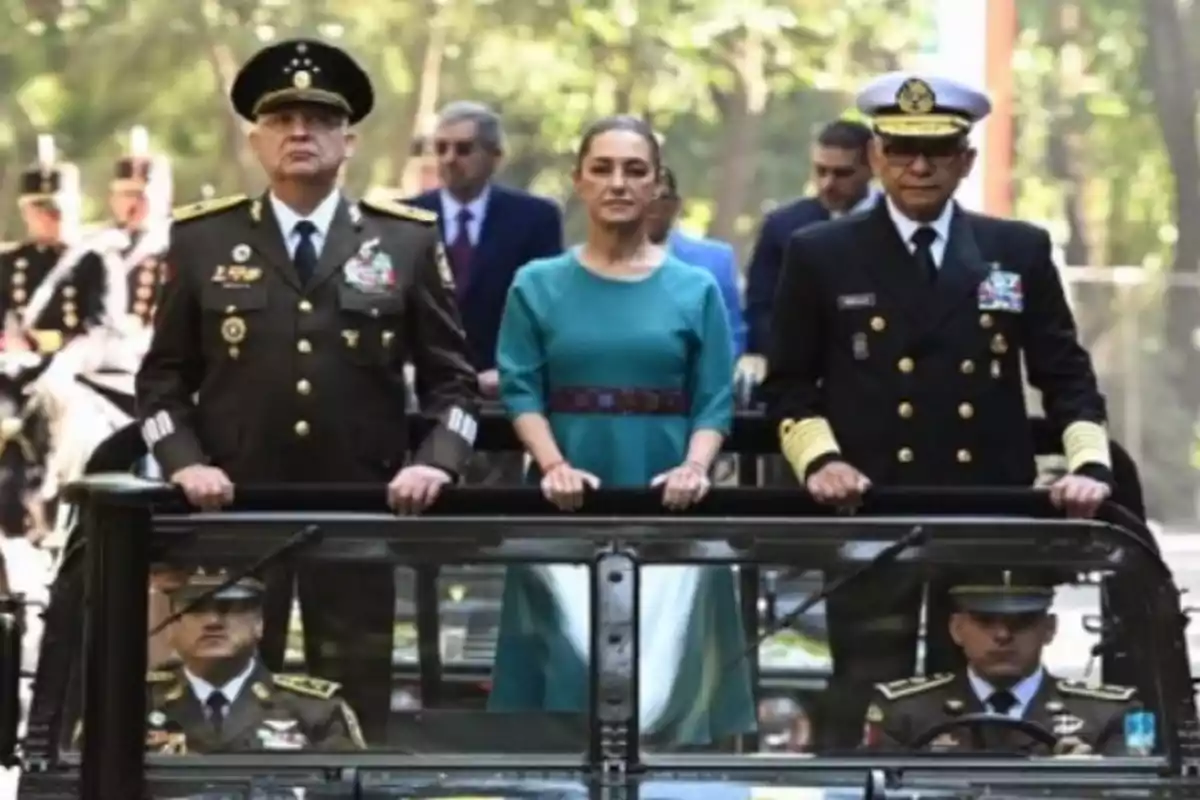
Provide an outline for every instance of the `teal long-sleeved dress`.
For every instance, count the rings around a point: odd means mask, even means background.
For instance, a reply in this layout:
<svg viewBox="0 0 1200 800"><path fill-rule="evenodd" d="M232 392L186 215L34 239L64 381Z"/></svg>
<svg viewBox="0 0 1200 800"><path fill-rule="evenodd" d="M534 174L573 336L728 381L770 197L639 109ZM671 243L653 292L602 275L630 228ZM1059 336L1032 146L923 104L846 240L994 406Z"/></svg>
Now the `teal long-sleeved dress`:
<svg viewBox="0 0 1200 800"><path fill-rule="evenodd" d="M535 261L518 271L504 310L497 351L501 398L511 418L535 411L547 417L561 451L572 465L597 475L605 487L645 487L659 474L683 463L692 432L705 428L728 433L733 415L732 356L727 317L718 286L707 272L670 257L648 276L633 280L606 279L582 266L572 251L557 257ZM729 567L649 567L643 574L642 674L672 675L674 665L646 664L653 656L680 658L678 673L670 677L649 731L644 718L642 732L663 745L703 745L755 729L755 716L748 667L735 657L746 648L732 571ZM562 579L562 571L582 568L521 566L507 571L489 709L498 710L584 711L587 707L586 632L579 630L580 602L586 610L586 573ZM690 414L674 416L558 412L548 407L549 392L564 387L683 390L690 400ZM647 617L659 628L678 628L677 649L647 646ZM683 596L692 602L673 609L648 605L669 606Z"/></svg>

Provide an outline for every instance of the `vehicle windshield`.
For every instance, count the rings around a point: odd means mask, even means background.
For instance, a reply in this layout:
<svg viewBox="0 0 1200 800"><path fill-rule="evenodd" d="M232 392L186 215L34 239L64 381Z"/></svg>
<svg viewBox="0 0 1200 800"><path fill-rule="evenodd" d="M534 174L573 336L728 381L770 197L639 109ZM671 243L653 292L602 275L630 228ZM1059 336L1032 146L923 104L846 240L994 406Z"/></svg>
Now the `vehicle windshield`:
<svg viewBox="0 0 1200 800"><path fill-rule="evenodd" d="M1176 650L1179 630L1164 618L1164 598L1175 596L1168 572L1134 534L1105 523L1039 519L1026 512L951 514L877 513L819 518L785 513L786 501L764 490L721 490L695 515L662 517L633 493L615 493L603 511L567 516L542 510L534 495L489 512L487 492L457 493L444 512L406 521L375 513L256 510L212 516L158 514L149 559L145 713L139 724L153 797L198 797L201 786L307 786L306 797L573 796L588 785L597 765L637 768L645 797L685 797L693 783L704 797L862 797L794 792L861 788L877 769L907 765L906 781L931 770L925 786L974 787L986 772L1005 782L1120 774L1154 779L1179 752L1179 732L1192 701ZM79 690L93 678L77 647L73 679L64 687L57 747L63 759L77 759L90 730ZM357 620L342 613L335 578L349 562L363 576ZM364 619L392 615L391 657L382 664ZM294 600L287 588L303 572L329 576L328 591ZM371 595L371 572L387 573L395 592ZM793 793L762 794L765 783L793 787Z"/></svg>

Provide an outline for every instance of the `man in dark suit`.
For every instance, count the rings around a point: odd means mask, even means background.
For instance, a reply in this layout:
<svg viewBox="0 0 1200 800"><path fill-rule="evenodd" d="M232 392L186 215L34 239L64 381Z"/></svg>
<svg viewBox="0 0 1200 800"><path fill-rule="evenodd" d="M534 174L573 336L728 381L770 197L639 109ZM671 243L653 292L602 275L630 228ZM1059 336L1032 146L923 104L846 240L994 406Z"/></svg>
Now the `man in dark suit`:
<svg viewBox="0 0 1200 800"><path fill-rule="evenodd" d="M950 199L975 160L968 136L971 125L991 111L988 97L950 80L892 73L870 84L859 97L859 108L874 119L873 167L887 197L870 211L798 232L790 240L777 297L780 310L771 323L766 390L771 417L778 421L782 452L807 490L820 502L853 508L871 485L1033 486L1035 475L1034 446L1024 400L1022 356L1032 385L1041 391L1047 418L1061 433L1069 472L1050 488L1051 499L1074 515L1091 515L1109 495L1112 478L1105 407L1088 354L1080 346L1046 231L1031 225L965 212ZM857 703L870 683L906 678L914 665L923 586L917 581L879 579L873 590L831 596L828 607L835 674L831 689L837 704ZM959 655L945 639L945 591L931 590L926 672L955 667ZM859 732L852 726L833 743L851 745Z"/></svg>
<svg viewBox="0 0 1200 800"><path fill-rule="evenodd" d="M562 215L553 201L494 183L493 178L503 156L503 134L500 117L486 105L463 101L449 104L440 112L431 145L438 162L441 188L413 197L406 202L436 213L455 277L457 299L469 343L472 363L478 373L480 386L486 396L494 396L498 385L495 352L502 311L516 270L532 260L557 255L563 251Z"/></svg>
<svg viewBox="0 0 1200 800"><path fill-rule="evenodd" d="M338 174L355 142L350 126L366 116L374 105L370 79L351 57L336 47L314 40L281 41L260 51L241 69L231 91L234 109L253 124L250 141L271 181L266 195L207 201L176 212L168 254L169 272L155 320L154 339L137 377L138 411L145 437L164 474L197 506L211 511L232 502L235 483L387 483L387 502L399 512L415 512L427 507L462 470L471 456L476 430L477 387L453 297L454 286L432 213L392 203L354 202L337 189ZM368 738L384 739L390 710L395 585L391 564L327 564L301 565L294 575L304 617L307 669L344 683L347 700L361 712ZM262 659L272 671L281 671L292 599L293 572L284 564L268 577ZM405 364L416 365L417 393L423 410L440 422L418 447L408 440Z"/></svg>
<svg viewBox="0 0 1200 800"><path fill-rule="evenodd" d="M872 135L869 127L856 121L838 120L826 125L820 132L811 152L811 173L817 196L798 199L771 212L764 218L747 270L745 301L748 335L745 355L739 363L739 375L753 384L761 383L767 368L765 357L771 317L786 244L793 233L809 225L830 220L866 207L878 196L870 189L871 173L868 150Z"/></svg>

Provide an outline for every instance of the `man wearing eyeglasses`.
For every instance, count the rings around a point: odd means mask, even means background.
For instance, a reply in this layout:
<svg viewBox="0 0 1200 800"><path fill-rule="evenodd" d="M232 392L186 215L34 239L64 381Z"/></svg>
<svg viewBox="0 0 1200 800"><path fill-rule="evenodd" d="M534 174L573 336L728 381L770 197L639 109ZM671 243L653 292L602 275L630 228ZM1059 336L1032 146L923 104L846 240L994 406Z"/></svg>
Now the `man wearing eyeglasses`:
<svg viewBox="0 0 1200 800"><path fill-rule="evenodd" d="M1092 516L1111 492L1112 474L1104 404L1088 354L1080 346L1046 231L1031 225L967 212L951 199L975 162L968 131L991 110L987 96L954 81L897 71L873 81L859 94L858 108L873 119L872 165L887 197L870 211L796 233L788 244L777 300L767 352L771 369L765 388L771 415L778 423L782 451L801 483L817 501L848 510L858 506L870 486L1033 486L1036 475L1034 446L1023 394L1022 359L1032 385L1041 391L1047 417L1061 432L1068 470L1049 490L1052 501L1073 516ZM828 607L835 674L829 697L845 709L865 695L866 684L902 679L915 663L923 588L919 580L882 579L872 590L831 596ZM931 597L926 673L955 669L959 656L945 635L946 592L935 585ZM833 745L851 745L859 730L835 731Z"/></svg>
<svg viewBox="0 0 1200 800"><path fill-rule="evenodd" d="M495 353L501 315L516 270L532 260L560 254L563 250L562 216L553 201L495 183L494 177L504 154L504 138L500 116L485 104L461 101L448 104L439 114L430 145L437 160L441 188L423 193L405 202L438 214L445 245L455 276L457 298L480 387L486 396L494 396L498 386Z"/></svg>

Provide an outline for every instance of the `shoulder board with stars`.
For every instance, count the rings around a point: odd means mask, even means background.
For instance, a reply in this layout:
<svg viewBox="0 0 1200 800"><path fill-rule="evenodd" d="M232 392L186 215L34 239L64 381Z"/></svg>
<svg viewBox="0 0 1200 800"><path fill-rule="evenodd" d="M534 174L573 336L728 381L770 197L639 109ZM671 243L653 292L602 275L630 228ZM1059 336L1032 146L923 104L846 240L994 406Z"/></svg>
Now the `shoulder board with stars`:
<svg viewBox="0 0 1200 800"><path fill-rule="evenodd" d="M877 691L888 700L895 700L919 694L947 684L954 680L954 675L950 673L944 673L925 678L912 678L876 685Z"/></svg>
<svg viewBox="0 0 1200 800"><path fill-rule="evenodd" d="M152 670L147 673L146 679L147 683L154 684L161 684L170 682L175 679L175 673L165 670Z"/></svg>
<svg viewBox="0 0 1200 800"><path fill-rule="evenodd" d="M403 203L391 201L372 199L362 199L359 204L368 210L397 218L429 225L436 223L438 218L436 213L431 211Z"/></svg>
<svg viewBox="0 0 1200 800"><path fill-rule="evenodd" d="M244 195L235 195L226 197L206 200L179 207L172 211L172 220L177 223L183 222L199 218L236 207L247 201L248 197Z"/></svg>
<svg viewBox="0 0 1200 800"><path fill-rule="evenodd" d="M1116 702L1125 702L1131 700L1136 693L1136 689L1132 687L1102 684L1098 685L1089 685L1083 682L1060 680L1056 685L1057 690L1064 695Z"/></svg>
<svg viewBox="0 0 1200 800"><path fill-rule="evenodd" d="M335 682L309 676L301 675L278 674L274 676L273 681L276 686L299 694L324 699L330 699L340 690L341 685Z"/></svg>

